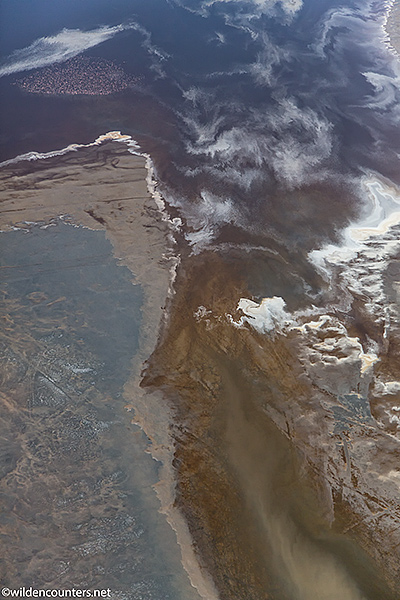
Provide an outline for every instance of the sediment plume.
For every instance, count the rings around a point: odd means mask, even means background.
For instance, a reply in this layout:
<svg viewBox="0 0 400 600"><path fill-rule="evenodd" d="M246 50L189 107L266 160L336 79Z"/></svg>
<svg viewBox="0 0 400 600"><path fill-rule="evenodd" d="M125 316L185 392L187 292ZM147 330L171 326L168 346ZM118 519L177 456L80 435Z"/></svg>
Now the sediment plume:
<svg viewBox="0 0 400 600"><path fill-rule="evenodd" d="M383 462L398 460L397 444L368 419L354 419L349 430L335 430L334 412L342 407L339 399L335 402L332 392L319 388L301 361L301 332L293 331L285 334L258 332L247 323L237 326L232 323L232 313L239 322L238 299L248 296L246 266L248 258L210 252L184 260L176 285L176 293L168 327L148 366L143 385L163 390L174 411L175 464L177 475L177 502L187 520L202 563L212 574L222 600L271 598L305 600L311 597L335 600L339 597L353 600L395 598L398 591L398 566L396 555L398 516L395 507L395 490L371 485L371 477ZM344 382L355 377L352 370L340 373ZM391 590L381 577L382 573L391 584ZM371 460L368 474L365 470L366 460ZM370 527L377 519L380 526ZM361 452L362 446L370 458Z"/></svg>

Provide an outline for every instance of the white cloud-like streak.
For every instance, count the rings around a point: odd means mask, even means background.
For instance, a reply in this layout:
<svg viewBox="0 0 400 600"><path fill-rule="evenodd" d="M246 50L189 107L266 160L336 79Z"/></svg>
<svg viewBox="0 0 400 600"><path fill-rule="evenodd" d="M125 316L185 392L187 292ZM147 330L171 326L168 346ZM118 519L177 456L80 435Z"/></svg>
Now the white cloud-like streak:
<svg viewBox="0 0 400 600"><path fill-rule="evenodd" d="M112 26L103 26L93 30L85 31L77 29L64 29L58 33L52 36L40 38L34 41L31 45L21 49L16 50L4 60L2 65L0 65L0 77L51 65L51 64L63 62L76 56L87 50L100 44L110 39L120 32L131 28L131 25L121 25Z"/></svg>
<svg viewBox="0 0 400 600"><path fill-rule="evenodd" d="M226 5L235 10L236 15L232 15L228 20L229 24L246 28L245 25L249 26L255 18L264 15L271 17L283 17L285 21L289 21L294 18L303 6L303 0L202 0L194 5L190 0L174 0L174 2L193 13L202 15L204 17L208 16L210 7L214 5Z"/></svg>
<svg viewBox="0 0 400 600"><path fill-rule="evenodd" d="M251 5L255 12L264 14L268 14L278 6L288 15L292 16L298 12L302 8L303 0L248 0L242 3ZM208 0L204 5L210 5L223 2L237 4L243 0Z"/></svg>
<svg viewBox="0 0 400 600"><path fill-rule="evenodd" d="M310 108L299 108L294 99L286 98L267 113L263 110L248 110L246 123L224 128L222 117L216 115L205 124L199 123L194 113L192 117L187 117L185 121L192 138L187 144L187 151L191 154L211 159L215 172L232 179L229 168L234 167L243 177L249 170L253 179L254 171L266 167L272 170L277 179L290 187L295 187L313 179L315 168L320 167L324 160L328 159L332 151L333 139L332 125L323 115L319 115ZM247 186L247 176L243 183Z"/></svg>

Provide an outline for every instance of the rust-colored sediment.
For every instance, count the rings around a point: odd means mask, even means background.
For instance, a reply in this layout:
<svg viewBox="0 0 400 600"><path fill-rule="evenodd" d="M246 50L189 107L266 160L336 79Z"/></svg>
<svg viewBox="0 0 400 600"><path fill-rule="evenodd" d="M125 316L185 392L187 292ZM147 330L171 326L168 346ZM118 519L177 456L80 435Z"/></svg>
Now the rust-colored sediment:
<svg viewBox="0 0 400 600"><path fill-rule="evenodd" d="M153 356L143 384L163 388L169 397L174 397L175 426L173 430L176 444L174 464L179 478L176 502L186 518L202 563L213 574L222 599L242 598L267 599L267 578L261 557L261 548L246 529L252 526L244 508L241 490L228 466L224 445L224 403L221 395L223 374L219 367L221 346L215 343L214 336L201 335L193 313L212 298L221 311L234 309L234 298L243 290L234 267L227 273L218 257L213 255L201 261L195 272L188 262L180 278L179 292L174 302L171 321L165 339ZM227 344L226 353L235 354L235 331L231 329L231 336L219 341ZM182 281L192 282L187 287Z"/></svg>

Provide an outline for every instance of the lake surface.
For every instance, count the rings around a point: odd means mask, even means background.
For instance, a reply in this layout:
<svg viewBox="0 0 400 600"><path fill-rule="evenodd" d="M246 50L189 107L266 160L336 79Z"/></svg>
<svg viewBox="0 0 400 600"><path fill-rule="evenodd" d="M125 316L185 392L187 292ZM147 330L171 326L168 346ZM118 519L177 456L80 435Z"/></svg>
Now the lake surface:
<svg viewBox="0 0 400 600"><path fill-rule="evenodd" d="M397 594L399 533L398 492L400 369L398 365L399 279L399 136L400 63L389 46L384 27L389 3L372 0L134 0L59 0L51 5L45 0L3 0L0 6L0 77L1 161L27 153L30 161L74 143L92 143L99 135L116 130L132 136L153 159L159 188L167 204L178 269L174 292L166 300L168 315L155 354L147 359L144 384L161 392L174 413L176 496L207 571L212 573L222 600L252 599L305 600L325 593L326 599L393 598L377 574L382 570ZM191 598L196 595L182 569L174 533L160 514L152 487L158 480L157 463L145 452L148 442L126 413L121 390L137 367L143 297L131 274L116 263L102 234L60 225L46 229L35 227L1 235L4 284L4 368L7 444L3 447L7 506L4 529L15 543L7 548L5 573L15 582L34 581L47 586L57 580L112 587L131 598ZM101 71L130 83L118 92L99 95L71 64L103 65ZM270 488L285 490L281 507ZM318 515L317 531L313 531L310 505ZM52 76L57 82L58 95L51 92ZM14 176L18 204L18 172Z"/></svg>
<svg viewBox="0 0 400 600"><path fill-rule="evenodd" d="M141 323L142 292L127 268L117 264L104 233L59 223L49 227L30 226L28 231L4 232L0 237L2 285L1 343L2 365L2 464L1 492L3 505L1 522L2 552L1 581L9 587L111 589L115 597L139 599L197 598L180 563L180 554L173 531L159 512L160 505L152 486L158 481L158 465L146 451L149 444L140 428L130 423L131 417L124 407L123 387L135 369Z"/></svg>

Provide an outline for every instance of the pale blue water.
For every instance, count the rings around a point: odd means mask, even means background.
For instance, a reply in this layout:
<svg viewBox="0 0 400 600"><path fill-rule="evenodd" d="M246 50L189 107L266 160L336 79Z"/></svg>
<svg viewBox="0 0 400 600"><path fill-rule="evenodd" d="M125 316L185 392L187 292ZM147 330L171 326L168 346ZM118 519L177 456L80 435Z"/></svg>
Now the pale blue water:
<svg viewBox="0 0 400 600"><path fill-rule="evenodd" d="M152 155L166 200L178 207L199 242L230 244L230 250L261 246L260 253L249 253L248 284L254 297L277 295L285 298L291 310L315 300L321 281L305 258L308 251L335 237L337 231L359 210L360 199L354 194L365 171L371 169L399 183L398 157L400 150L398 107L400 97L398 64L383 43L383 5L372 0L306 0L297 3L277 2L209 2L185 0L56 0L2 0L0 7L0 46L4 59L0 65L1 125L0 150L3 160L31 150L46 151L62 148L70 143L89 142L108 130L118 129L133 136ZM98 385L101 392L115 397L120 387L113 374L127 372L127 357L135 354L140 313L126 314L130 292L112 300L122 314L103 311L109 300L92 282L79 288L80 308L76 313L78 299L70 296L68 312L56 303L52 309L51 344L59 342L52 337L63 314L80 335L67 343L88 345L103 369ZM114 61L130 75L140 78L140 84L119 95L103 97L45 97L23 93L15 83L34 66L68 57L75 52ZM154 588L144 588L149 597L169 597L168 581L175 568L166 575L154 575L164 558L157 558L144 579L153 581ZM154 551L154 544L137 527L137 542L128 539L131 556ZM78 284L71 275L63 282L49 269L52 293ZM23 303L22 314L42 319L43 305ZM111 567L131 584L127 559L122 560ZM40 374L36 377L37 399L49 386ZM121 470L128 469L128 445L121 448ZM100 289L108 276L96 266ZM93 560L94 574L110 568ZM156 472L150 468L145 485L156 480ZM130 515L121 509L118 498L117 514L120 520ZM10 283L15 298L26 291ZM67 401L53 390L54 404ZM25 258L28 246L13 251ZM88 278L83 265L78 280ZM99 428L89 418L88 431ZM140 569L136 569L138 591L140 595ZM44 243L44 232L33 233ZM22 359L21 372L30 371ZM91 382L79 379L82 389ZM27 61L24 68L17 66L20 60ZM88 521L83 531L92 532ZM139 311L140 291L135 298ZM3 69L15 70L10 76ZM47 35L56 38L49 44Z"/></svg>
<svg viewBox="0 0 400 600"><path fill-rule="evenodd" d="M2 468L0 481L3 509L0 527L2 538L1 584L10 587L112 589L112 597L136 600L185 600L197 598L180 563L180 553L173 531L159 512L159 502L152 487L158 480L158 466L146 451L148 443L143 433L130 423L131 415L124 409L123 386L133 372L139 343L143 295L128 269L117 264L104 233L60 224L44 230L35 225L28 233L17 231L0 235L2 314L0 341L2 390L9 402L2 410L0 451Z"/></svg>

